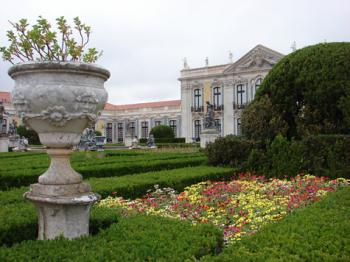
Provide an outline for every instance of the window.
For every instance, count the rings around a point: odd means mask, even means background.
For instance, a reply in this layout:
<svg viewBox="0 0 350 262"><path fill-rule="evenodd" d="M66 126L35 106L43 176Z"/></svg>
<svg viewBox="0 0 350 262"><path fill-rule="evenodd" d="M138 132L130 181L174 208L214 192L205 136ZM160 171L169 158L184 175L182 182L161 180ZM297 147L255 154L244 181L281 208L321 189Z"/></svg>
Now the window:
<svg viewBox="0 0 350 262"><path fill-rule="evenodd" d="M197 108L201 107L202 105L202 97L201 90L199 89L195 89L194 92L194 107Z"/></svg>
<svg viewBox="0 0 350 262"><path fill-rule="evenodd" d="M112 123L107 123L106 128L106 138L107 142L111 143L112 141Z"/></svg>
<svg viewBox="0 0 350 262"><path fill-rule="evenodd" d="M171 127L173 131L176 138L177 133L177 129L176 120L170 120L169 123L170 129Z"/></svg>
<svg viewBox="0 0 350 262"><path fill-rule="evenodd" d="M239 117L237 120L237 135L241 135L241 120Z"/></svg>
<svg viewBox="0 0 350 262"><path fill-rule="evenodd" d="M219 109L222 103L221 92L221 88L219 87L215 87L213 90L213 101L214 109Z"/></svg>
<svg viewBox="0 0 350 262"><path fill-rule="evenodd" d="M161 121L157 120L156 122L155 120L155 126L157 126L161 125Z"/></svg>
<svg viewBox="0 0 350 262"><path fill-rule="evenodd" d="M238 85L237 86L237 104L238 108L243 108L245 106L246 102L246 96L245 91L246 93L245 86L246 85L240 84Z"/></svg>
<svg viewBox="0 0 350 262"><path fill-rule="evenodd" d="M200 139L201 128L201 124L200 120L195 120L194 123L194 139L195 137L196 141L199 141Z"/></svg>
<svg viewBox="0 0 350 262"><path fill-rule="evenodd" d="M118 123L118 142L123 142L123 123Z"/></svg>
<svg viewBox="0 0 350 262"><path fill-rule="evenodd" d="M141 121L141 126L142 130L140 131L142 131L141 136L143 138L147 138L148 136L148 122L146 121L142 122Z"/></svg>
<svg viewBox="0 0 350 262"><path fill-rule="evenodd" d="M221 133L221 121L222 120L218 119L213 120L215 121L215 126Z"/></svg>
<svg viewBox="0 0 350 262"><path fill-rule="evenodd" d="M130 133L132 137L135 137L136 136L135 127L135 122L130 122L129 129L130 127Z"/></svg>
<svg viewBox="0 0 350 262"><path fill-rule="evenodd" d="M255 93L260 86L262 82L262 78L258 78L255 83Z"/></svg>

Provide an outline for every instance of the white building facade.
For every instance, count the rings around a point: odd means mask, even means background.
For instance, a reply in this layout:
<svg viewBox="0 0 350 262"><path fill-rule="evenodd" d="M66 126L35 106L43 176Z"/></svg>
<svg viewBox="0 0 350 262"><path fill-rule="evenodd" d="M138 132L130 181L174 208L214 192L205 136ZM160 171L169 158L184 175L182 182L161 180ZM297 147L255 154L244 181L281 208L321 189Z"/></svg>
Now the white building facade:
<svg viewBox="0 0 350 262"><path fill-rule="evenodd" d="M206 111L206 101L210 102L214 106L215 116L215 122L217 127L223 136L230 134L241 135L241 115L242 111L248 103L254 99L256 91L271 68L275 64L283 57L283 55L262 45L258 45L237 61L228 64L213 66L209 66L207 61L206 67L189 69L186 63L179 79L181 83L181 117L182 123L181 136L186 138L186 142L199 141L202 128L202 120Z"/></svg>
<svg viewBox="0 0 350 262"><path fill-rule="evenodd" d="M105 135L108 142L113 143L122 143L124 142L126 130L125 131L126 121L130 122L130 130L132 137L136 136L139 138L148 138L150 130L154 127L160 125L167 125L172 128L176 137L181 137L181 100L173 100L171 101L165 101L123 105L117 105L107 104L97 124L96 129L101 131Z"/></svg>

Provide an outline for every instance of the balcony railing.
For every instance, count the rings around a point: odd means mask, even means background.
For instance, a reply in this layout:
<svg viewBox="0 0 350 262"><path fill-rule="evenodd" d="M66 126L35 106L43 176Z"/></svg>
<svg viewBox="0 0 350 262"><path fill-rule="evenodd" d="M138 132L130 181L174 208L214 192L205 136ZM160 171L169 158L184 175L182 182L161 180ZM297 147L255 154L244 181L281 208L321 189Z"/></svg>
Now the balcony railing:
<svg viewBox="0 0 350 262"><path fill-rule="evenodd" d="M224 109L224 105L214 105L214 111L223 111Z"/></svg>
<svg viewBox="0 0 350 262"><path fill-rule="evenodd" d="M244 109L247 105L249 103L239 103L233 102L233 109L236 109L234 110L239 109Z"/></svg>
<svg viewBox="0 0 350 262"><path fill-rule="evenodd" d="M191 112L204 112L204 107L202 106L198 106L196 107L192 106L191 108Z"/></svg>

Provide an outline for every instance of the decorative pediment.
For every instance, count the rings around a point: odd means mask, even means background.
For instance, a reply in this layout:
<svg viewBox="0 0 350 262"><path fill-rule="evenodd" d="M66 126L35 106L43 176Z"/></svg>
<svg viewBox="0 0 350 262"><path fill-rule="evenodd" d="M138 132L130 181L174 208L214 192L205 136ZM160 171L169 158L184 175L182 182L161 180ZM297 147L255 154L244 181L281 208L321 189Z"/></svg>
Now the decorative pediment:
<svg viewBox="0 0 350 262"><path fill-rule="evenodd" d="M226 70L225 68L224 74L229 74L231 73L247 71L263 69L269 69L281 59L283 55L275 51L261 45L257 45L245 55L230 66Z"/></svg>

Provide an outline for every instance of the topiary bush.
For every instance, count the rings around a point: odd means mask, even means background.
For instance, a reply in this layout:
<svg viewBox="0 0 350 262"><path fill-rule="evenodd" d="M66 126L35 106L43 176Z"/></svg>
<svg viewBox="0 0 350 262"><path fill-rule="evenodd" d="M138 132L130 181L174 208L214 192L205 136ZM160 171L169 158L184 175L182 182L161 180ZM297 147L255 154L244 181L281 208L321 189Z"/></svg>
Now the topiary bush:
<svg viewBox="0 0 350 262"><path fill-rule="evenodd" d="M286 56L277 63L267 75L257 93L254 101L244 110L242 118L242 129L246 137L261 140L270 139L279 133L285 134L288 139L294 138L298 139L317 134L350 134L350 65L349 61L350 53L350 43L325 43L303 48Z"/></svg>
<svg viewBox="0 0 350 262"><path fill-rule="evenodd" d="M160 126L153 127L150 132L150 134L152 134L156 140L157 143L157 139L172 138L176 137L171 127L164 125L158 125Z"/></svg>

